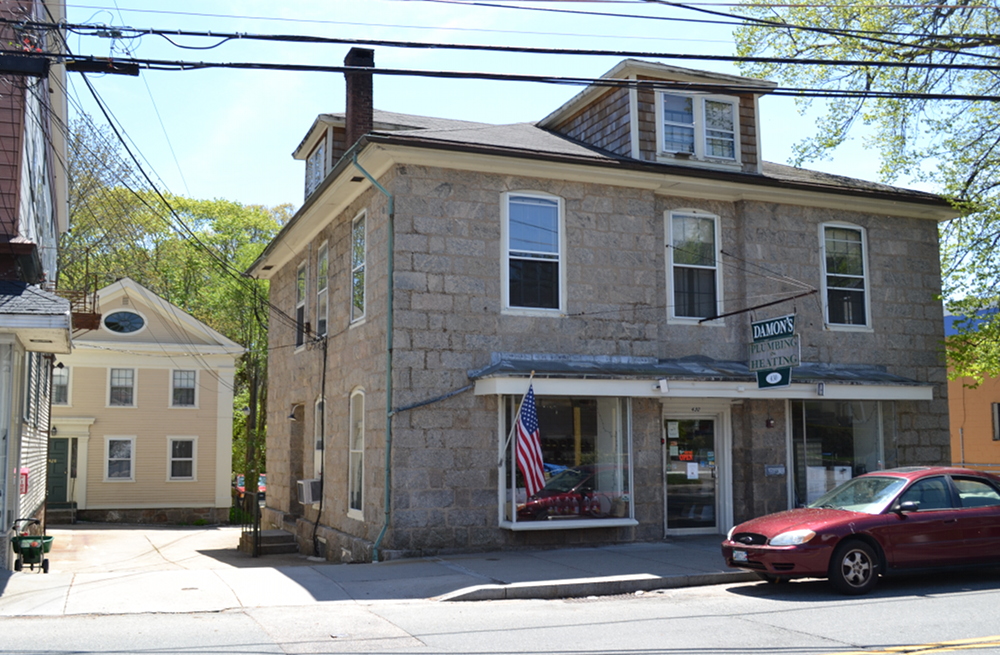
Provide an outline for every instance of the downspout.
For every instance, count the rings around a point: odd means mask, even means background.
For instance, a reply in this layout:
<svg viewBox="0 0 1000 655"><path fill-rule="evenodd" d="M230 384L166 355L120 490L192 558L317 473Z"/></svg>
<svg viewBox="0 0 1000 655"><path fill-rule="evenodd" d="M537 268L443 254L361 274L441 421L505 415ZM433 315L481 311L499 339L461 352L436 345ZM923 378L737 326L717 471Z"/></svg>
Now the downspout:
<svg viewBox="0 0 1000 655"><path fill-rule="evenodd" d="M392 433L392 379L393 321L394 225L394 196L390 193L358 163L356 150L352 156L352 163L387 199L388 204L387 269L387 313L386 362L386 413L385 436L384 524L373 546L372 556L373 562L378 562L381 543L389 527L391 510L390 506L391 496L391 455Z"/></svg>

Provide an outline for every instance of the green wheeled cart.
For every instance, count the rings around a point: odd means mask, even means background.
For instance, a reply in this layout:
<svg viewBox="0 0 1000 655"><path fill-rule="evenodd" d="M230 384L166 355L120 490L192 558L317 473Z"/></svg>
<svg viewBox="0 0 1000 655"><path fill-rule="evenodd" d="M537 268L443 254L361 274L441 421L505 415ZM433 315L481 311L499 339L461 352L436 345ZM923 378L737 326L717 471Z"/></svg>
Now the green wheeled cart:
<svg viewBox="0 0 1000 655"><path fill-rule="evenodd" d="M37 564L44 573L49 573L49 560L45 555L50 551L53 540L53 536L35 535L30 535L25 532L18 532L18 525L23 523L22 530L29 525L39 523L38 519L19 519L14 522L12 529L15 533L11 540L11 544L16 557L14 565L14 571L22 571L25 564L29 565L30 570L34 571Z"/></svg>

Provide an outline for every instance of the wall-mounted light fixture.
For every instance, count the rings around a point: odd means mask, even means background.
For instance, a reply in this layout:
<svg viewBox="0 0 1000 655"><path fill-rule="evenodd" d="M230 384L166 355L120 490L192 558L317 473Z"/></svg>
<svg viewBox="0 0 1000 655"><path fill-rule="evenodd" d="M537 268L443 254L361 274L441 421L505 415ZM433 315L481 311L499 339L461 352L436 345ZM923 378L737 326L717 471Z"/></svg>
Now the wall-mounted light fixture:
<svg viewBox="0 0 1000 655"><path fill-rule="evenodd" d="M765 422L765 424L767 428L771 428L775 427L775 421L772 417L768 417Z"/></svg>

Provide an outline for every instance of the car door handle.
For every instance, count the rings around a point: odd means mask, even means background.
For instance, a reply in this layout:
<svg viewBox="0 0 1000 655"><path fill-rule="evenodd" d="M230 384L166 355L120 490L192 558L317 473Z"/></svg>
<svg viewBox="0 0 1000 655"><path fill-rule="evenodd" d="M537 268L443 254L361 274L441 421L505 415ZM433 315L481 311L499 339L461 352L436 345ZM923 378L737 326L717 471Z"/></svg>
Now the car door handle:
<svg viewBox="0 0 1000 655"><path fill-rule="evenodd" d="M957 523L959 519L955 518L950 518L952 519L946 519L942 522L945 523Z"/></svg>

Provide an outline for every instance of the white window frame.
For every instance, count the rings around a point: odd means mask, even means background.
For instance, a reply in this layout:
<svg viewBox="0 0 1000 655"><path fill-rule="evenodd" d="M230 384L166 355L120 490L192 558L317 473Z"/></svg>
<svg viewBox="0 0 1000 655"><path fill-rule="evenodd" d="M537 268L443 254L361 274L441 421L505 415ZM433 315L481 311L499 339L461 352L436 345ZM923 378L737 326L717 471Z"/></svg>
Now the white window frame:
<svg viewBox="0 0 1000 655"><path fill-rule="evenodd" d="M347 517L363 521L364 496L365 488L364 464L365 418L365 390L358 388L350 393L349 408L348 445L349 452L348 469L348 504ZM359 486L361 490L359 507L352 506L351 491L355 486ZM355 430L360 430L360 448L356 448L355 437ZM360 398L360 416L355 408L356 398ZM361 483L358 485L354 484L356 480Z"/></svg>
<svg viewBox="0 0 1000 655"><path fill-rule="evenodd" d="M630 498L628 514L620 518L605 518L539 521L516 520L516 510L507 516L508 507L516 508L516 501L512 507L509 492L513 485L513 478L517 469L516 458L511 452L516 450L516 445L508 440L508 426L517 420L516 412L523 397L520 393L514 397L503 395L498 396L498 453L500 465L498 471L501 481L498 485L498 523L500 528L513 531L532 531L572 530L594 528L624 527L637 525L635 503L636 491L633 448L634 434L632 397L613 395L617 390L595 395L589 392L575 393L568 388L560 390L561 384L556 384L551 392L536 395L536 399L543 398L556 398L562 396L588 398L613 399L616 403L617 427L621 429L620 437L623 443L622 455L627 460L621 470L628 485ZM544 431L544 427L540 425L540 431Z"/></svg>
<svg viewBox="0 0 1000 655"><path fill-rule="evenodd" d="M324 336L328 333L329 313L329 249L328 242L324 241L320 246L317 252L316 277L317 296L316 311L316 336Z"/></svg>
<svg viewBox="0 0 1000 655"><path fill-rule="evenodd" d="M827 329L845 331L857 331L868 332L872 331L871 298L871 276L868 257L867 230L859 225L843 222L826 222L819 225L821 287L824 324ZM828 228L849 230L859 232L861 239L863 273L861 277L864 283L864 292L865 320L864 324L831 323L830 318L829 296L827 282L828 278L826 248L826 232Z"/></svg>
<svg viewBox="0 0 1000 655"><path fill-rule="evenodd" d="M166 459L167 463L166 478L166 482L196 482L198 478L197 472L198 450L198 436L167 436L167 452ZM173 443L183 441L188 441L192 443L191 470L192 472L190 477L173 477L173 466L174 461L187 461L187 458L174 458L173 453Z"/></svg>
<svg viewBox="0 0 1000 655"><path fill-rule="evenodd" d="M326 138L320 140L306 160L305 185L305 198L307 198L320 186L325 178L325 152Z"/></svg>
<svg viewBox="0 0 1000 655"><path fill-rule="evenodd" d="M107 334L117 337L130 337L140 335L149 328L149 319L144 313L139 311L130 304L114 308L102 315L100 323L101 329ZM143 323L139 329L132 332L127 332L123 333L112 330L106 326L106 319L111 316L121 312L134 314L140 317Z"/></svg>
<svg viewBox="0 0 1000 655"><path fill-rule="evenodd" d="M674 268L673 227L675 218L690 217L701 219L709 219L714 222L715 256L714 267L703 267L686 264L676 264L682 268L697 268L715 271L716 317L724 313L723 270L721 266L721 221L720 216L696 209L682 208L665 212L666 289L667 295L667 317L668 323L723 326L724 322L721 318L705 322L703 317L678 316L676 312L677 307L674 288Z"/></svg>
<svg viewBox="0 0 1000 655"><path fill-rule="evenodd" d="M199 406L199 395L198 391L199 385L199 373L197 369L170 369L170 394L169 405L171 408L190 409L197 409ZM175 404L175 399L176 381L175 374L179 372L189 372L194 374L194 382L192 387L194 394L193 404ZM179 387L186 390L189 387Z"/></svg>
<svg viewBox="0 0 1000 655"><path fill-rule="evenodd" d="M314 439L313 478L321 478L324 468L323 458L325 447L325 442L324 433L326 432L325 409L325 400L319 397L314 404Z"/></svg>
<svg viewBox="0 0 1000 655"><path fill-rule="evenodd" d="M67 407L72 406L72 395L71 397L72 386L71 367L63 365L63 367L53 366L52 373L53 377L52 388L52 405L60 407ZM55 375L60 374L65 374L66 378L65 386L66 390L66 402L56 402L56 388L63 385L56 384Z"/></svg>
<svg viewBox="0 0 1000 655"><path fill-rule="evenodd" d="M1000 403L991 403L992 423L992 441L1000 441Z"/></svg>
<svg viewBox="0 0 1000 655"><path fill-rule="evenodd" d="M138 390L138 370L133 367L109 367L107 375L106 392L106 407L111 408L138 408L137 400ZM125 404L112 404L112 390L113 372L118 370L127 370L132 372L132 403L127 405Z"/></svg>
<svg viewBox="0 0 1000 655"><path fill-rule="evenodd" d="M112 483L123 482L135 482L135 472L137 456L136 453L136 436L132 435L105 435L103 467L103 481ZM112 441L130 441L129 477L109 477L110 452L110 445Z"/></svg>
<svg viewBox="0 0 1000 655"><path fill-rule="evenodd" d="M740 101L738 97L719 95L708 95L667 91L657 91L655 96L656 126L656 153L666 159L693 160L704 163L719 164L730 167L740 166L742 158L740 119ZM664 105L663 96L687 97L692 99L693 122L691 126L694 134L694 153L666 150L664 142L665 130ZM731 105L733 109L733 134L734 158L707 155L708 131L705 116L705 102L717 102Z"/></svg>
<svg viewBox="0 0 1000 655"><path fill-rule="evenodd" d="M367 283L368 279L366 267L367 257L368 231L367 211L362 211L352 220L349 253L351 275L350 273L348 298L350 305L350 324L357 324L363 321L366 315L367 297ZM359 223L362 223L363 235L362 251L360 260L355 260L355 233ZM361 304L360 308L356 305L355 300L357 282L355 278L358 273L362 275L361 284Z"/></svg>
<svg viewBox="0 0 1000 655"><path fill-rule="evenodd" d="M296 301L295 308L295 345L296 349L304 347L305 345L307 333L307 305L306 301L308 288L308 276L307 261L302 261L296 269L295 286Z"/></svg>
<svg viewBox="0 0 1000 655"><path fill-rule="evenodd" d="M566 256L565 202L562 197L543 192L525 190L504 192L501 198L501 240L503 255L501 265L502 312L511 314L544 316L565 315L567 305L566 272ZM548 308L512 306L510 298L510 266L512 255L510 248L510 206L512 199L522 197L553 201L557 204L558 222L558 251L552 259L557 265L558 291L559 297L558 307ZM515 255L512 259L528 259L531 257L519 257Z"/></svg>

